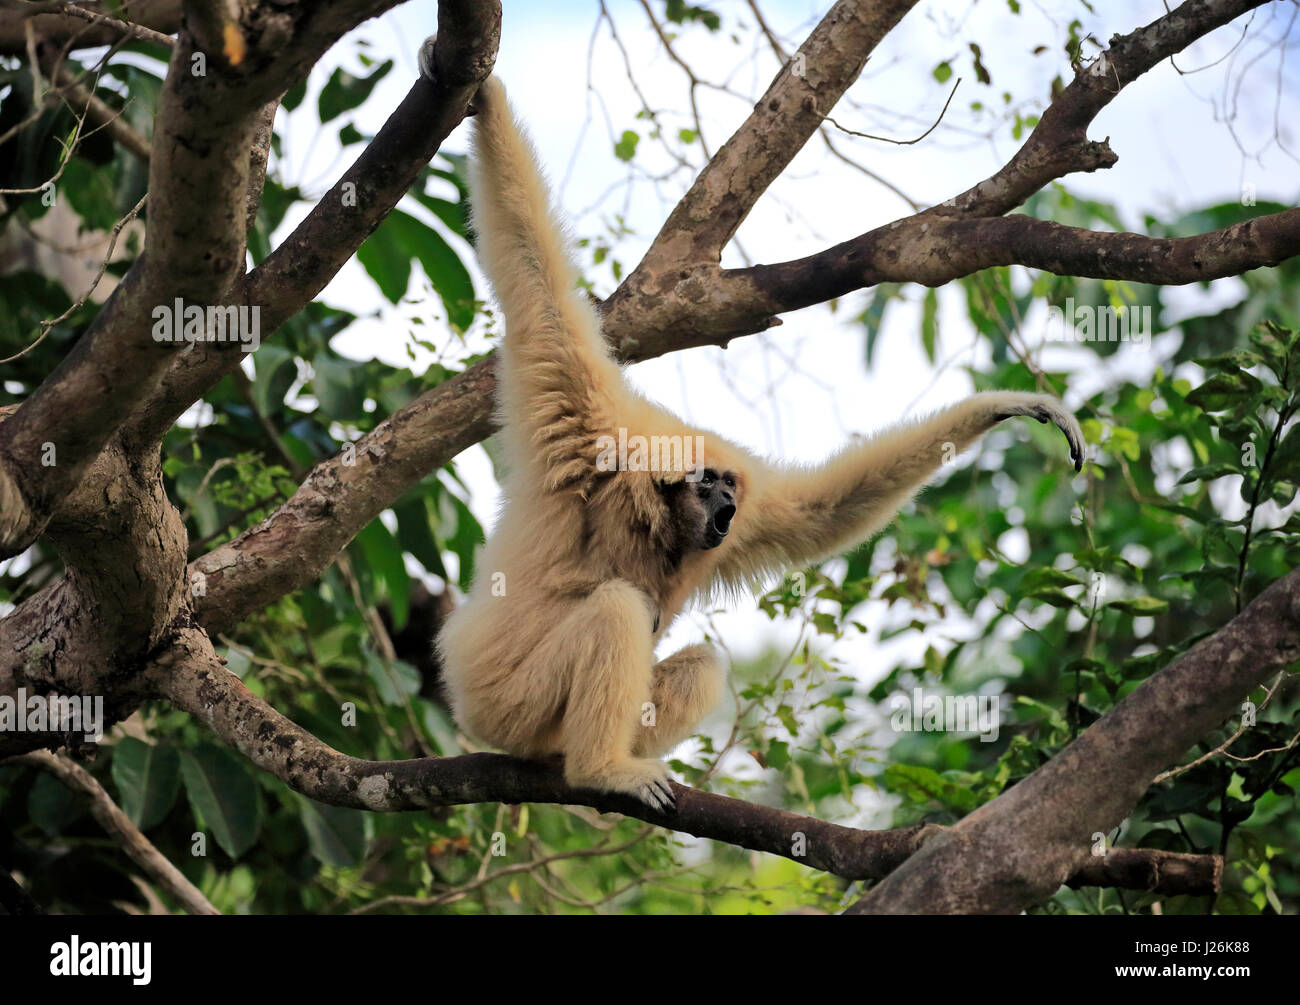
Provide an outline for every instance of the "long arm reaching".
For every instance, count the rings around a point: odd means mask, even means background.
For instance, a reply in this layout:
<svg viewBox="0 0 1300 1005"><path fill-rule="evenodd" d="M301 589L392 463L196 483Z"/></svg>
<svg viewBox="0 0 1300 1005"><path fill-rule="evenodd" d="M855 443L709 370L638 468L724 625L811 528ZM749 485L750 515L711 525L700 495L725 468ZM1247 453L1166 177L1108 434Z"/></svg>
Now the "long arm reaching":
<svg viewBox="0 0 1300 1005"><path fill-rule="evenodd" d="M1052 396L1018 392L979 393L918 422L901 424L846 450L817 469L768 469L762 472L758 495L749 505L750 519L737 522L734 540L729 542L719 570L723 577L738 583L840 553L876 533L941 466L1007 417L1024 415L1057 425L1065 433L1076 470L1082 465L1083 437L1076 419Z"/></svg>
<svg viewBox="0 0 1300 1005"><path fill-rule="evenodd" d="M604 346L595 312L576 287L577 276L531 145L514 119L499 80L490 77L476 96L472 199L478 256L502 306L506 329L500 402L503 424L523 455L541 461L547 488L561 488L588 474L595 453L594 438L615 425L609 389L621 387L621 376Z"/></svg>

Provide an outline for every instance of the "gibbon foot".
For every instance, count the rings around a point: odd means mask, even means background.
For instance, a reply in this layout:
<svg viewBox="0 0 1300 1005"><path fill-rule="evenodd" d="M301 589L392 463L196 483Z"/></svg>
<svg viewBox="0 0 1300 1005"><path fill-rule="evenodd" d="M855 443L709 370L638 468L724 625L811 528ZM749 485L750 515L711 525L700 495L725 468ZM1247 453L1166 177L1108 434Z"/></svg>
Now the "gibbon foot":
<svg viewBox="0 0 1300 1005"><path fill-rule="evenodd" d="M1049 395L1024 393L1007 396L1009 400L1004 404L1000 403L994 417L997 422L1016 416L1028 416L1045 424L1050 422L1057 426L1066 437L1070 447L1070 457L1076 471L1081 470L1082 465L1084 444L1082 431L1075 417L1067 411L1059 400Z"/></svg>
<svg viewBox="0 0 1300 1005"><path fill-rule="evenodd" d="M437 83L435 68L434 53L437 35L431 35L421 44L418 54L418 65L421 76L432 83Z"/></svg>
<svg viewBox="0 0 1300 1005"><path fill-rule="evenodd" d="M628 759L597 773L578 773L566 770L566 779L573 787L588 788L630 795L657 811L666 812L675 809L675 798L667 765L661 761L645 759Z"/></svg>
<svg viewBox="0 0 1300 1005"><path fill-rule="evenodd" d="M418 63L420 75L426 80L434 84L438 83L436 71L435 53L436 35L431 35L421 44L418 54ZM477 93L469 99L466 109L466 117L476 116L481 107Z"/></svg>

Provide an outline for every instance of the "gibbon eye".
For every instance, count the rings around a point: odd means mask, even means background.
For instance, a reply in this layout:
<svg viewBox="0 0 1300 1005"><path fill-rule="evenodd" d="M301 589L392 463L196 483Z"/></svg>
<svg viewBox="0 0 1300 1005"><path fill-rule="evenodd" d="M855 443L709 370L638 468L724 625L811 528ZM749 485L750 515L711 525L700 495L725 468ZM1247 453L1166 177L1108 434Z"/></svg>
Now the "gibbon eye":
<svg viewBox="0 0 1300 1005"><path fill-rule="evenodd" d="M706 469L703 474L700 483L704 487L711 487L717 478L717 473L711 469Z"/></svg>
<svg viewBox="0 0 1300 1005"><path fill-rule="evenodd" d="M725 485L729 488L735 488L736 483L734 477L726 475L723 480Z"/></svg>

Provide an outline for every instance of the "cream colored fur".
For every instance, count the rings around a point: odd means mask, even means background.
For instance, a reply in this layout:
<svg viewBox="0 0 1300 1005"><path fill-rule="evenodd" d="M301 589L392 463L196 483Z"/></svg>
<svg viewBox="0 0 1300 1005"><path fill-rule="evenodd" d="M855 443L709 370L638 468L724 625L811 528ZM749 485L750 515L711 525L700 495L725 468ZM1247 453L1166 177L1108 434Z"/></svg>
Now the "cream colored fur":
<svg viewBox="0 0 1300 1005"><path fill-rule="evenodd" d="M655 663L654 643L694 594L737 587L841 552L879 530L943 463L1009 415L1029 415L1061 426L1077 455L1083 442L1075 419L1050 396L1010 392L978 394L923 420L895 427L815 468L774 466L713 434L696 429L641 397L626 383L603 343L596 314L576 287L577 276L530 146L515 124L499 81L490 79L477 95L473 196L479 255L505 314L498 407L505 460L504 507L496 530L484 549L471 594L448 621L438 639L456 720L472 737L525 758L564 753L566 777L573 785L631 794L658 808L672 803L666 766L657 759L690 734L722 695L724 671L709 646L693 646ZM703 436L703 466L736 472L738 512L722 545L671 561L663 554L670 516L657 484L683 478L685 472L597 471L598 436L617 436L620 427L630 435Z"/></svg>

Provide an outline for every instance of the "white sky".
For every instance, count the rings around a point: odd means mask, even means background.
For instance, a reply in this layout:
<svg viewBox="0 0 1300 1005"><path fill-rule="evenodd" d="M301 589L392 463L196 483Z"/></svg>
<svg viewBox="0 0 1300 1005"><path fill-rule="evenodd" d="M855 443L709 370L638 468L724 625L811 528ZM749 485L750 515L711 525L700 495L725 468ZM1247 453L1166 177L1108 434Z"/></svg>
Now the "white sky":
<svg viewBox="0 0 1300 1005"><path fill-rule="evenodd" d="M1008 131L970 110L972 100L1001 108L1001 92L1011 91L1025 112L1036 112L1054 74L1070 75L1061 47L1067 22L1077 17L1101 39L1152 21L1165 11L1160 0L1096 3L1096 18L1077 0L1025 2L1022 17L1010 16L1005 0L923 2L886 41L834 117L851 129L906 138L923 133L941 109L952 83L938 84L929 71L948 57L963 82L940 128L916 146L897 146L840 136L839 147L925 205L946 199L996 170L1017 148ZM1167 62L1132 85L1093 123L1092 138L1109 137L1120 162L1109 171L1066 179L1072 192L1118 203L1130 227L1148 210L1164 216L1241 196L1243 185L1253 185L1260 200L1297 201L1297 161L1274 143L1274 122L1297 122L1296 52L1268 44L1284 36L1297 6L1277 1L1258 13L1247 41L1235 51L1245 19L1219 30L1180 58L1180 67L1209 69L1181 77ZM955 366L934 381L918 345L916 310L893 310L878 344L875 368L864 368L859 293L834 312L824 306L793 313L772 334L735 341L730 349L699 348L631 368L631 380L666 406L771 455L812 460L830 454L851 432L869 432L908 412L942 406L970 390ZM628 177L628 167L614 157L608 128L647 130L617 51L603 28L594 47L592 71L604 104L586 122L588 53L598 8L593 2L507 0L497 71L535 142L578 236L601 236L603 214L625 211L633 233L613 252L630 270L689 179L681 175L658 191L642 181L628 195L610 188ZM758 263L800 257L908 213L906 203L834 158L814 139L760 202L738 235L747 255ZM725 20L718 36L691 29L680 39L680 51L700 76L757 98L778 68L766 47L755 48L745 3L709 3ZM333 344L346 355L406 365L407 317L439 309L436 299L392 309L354 260L322 294L325 302L379 318L357 324ZM372 56L396 58L397 66L360 112L363 131L374 132L411 84L419 40L433 30L434 4L408 4L363 28ZM658 109L686 109L683 73L662 52L636 0L610 0L608 5L643 91ZM314 90L292 122L285 172L312 193L322 192L359 147L334 161L336 122L326 134L312 136ZM874 629L869 635L838 644L833 653L865 678L874 678L906 653L917 658L925 643L910 637L881 644L883 604L855 615ZM793 641L794 626L775 625L747 603L713 621L736 656ZM472 507L487 527L495 520L496 489L485 453L477 446L456 461L473 490ZM762 8L777 32L801 41L830 1L770 0ZM715 150L752 106L705 90L700 95L707 140ZM941 359L970 344L972 334L955 295L942 294ZM1178 291L1185 308L1239 298L1242 284L1226 280L1210 292ZM316 88L340 62L359 72L350 40L329 53L312 78ZM1093 390L1101 376L1094 355L1062 349L1070 363L1087 362L1075 399ZM665 640L665 651L698 639L701 622L684 617ZM995 86L981 87L973 75L966 42L978 41ZM1154 357L1129 354L1113 364L1130 373L1150 373ZM602 295L613 286L607 267L584 265ZM443 147L464 152L468 135L462 125ZM652 144L642 139L646 167L659 171ZM692 125L681 112L668 112L673 128ZM1300 151L1300 139L1283 128L1283 143ZM1244 151L1224 123L1227 108ZM723 264L741 262L733 245ZM743 45L729 40L739 21Z"/></svg>

